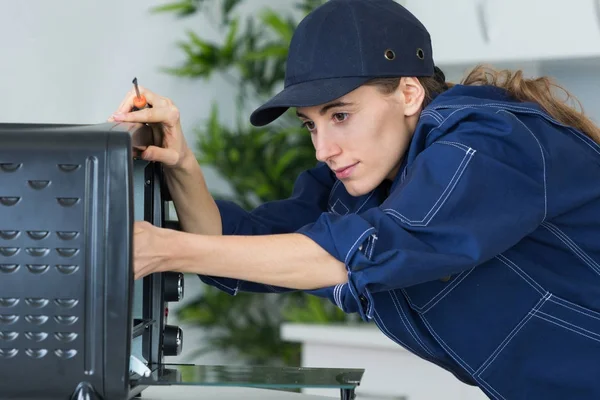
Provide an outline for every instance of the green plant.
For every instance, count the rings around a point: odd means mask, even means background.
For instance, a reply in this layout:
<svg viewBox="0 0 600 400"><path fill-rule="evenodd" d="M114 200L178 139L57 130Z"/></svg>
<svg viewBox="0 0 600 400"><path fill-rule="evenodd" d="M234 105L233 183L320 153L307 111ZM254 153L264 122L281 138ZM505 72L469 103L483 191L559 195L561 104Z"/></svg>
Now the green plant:
<svg viewBox="0 0 600 400"><path fill-rule="evenodd" d="M204 0L182 0L155 8L154 12L172 12L181 19L199 13L219 13L218 19L213 15L206 19L219 22L213 27L222 32L223 42L217 43L206 40L193 31L188 31L186 40L177 44L187 57L181 65L164 67L164 72L188 79L210 79L216 74L224 74L238 91L236 101L238 115L232 127L221 122L218 107L214 104L208 121L197 129L197 157L200 164L211 166L230 184L233 194L227 198L236 202L246 209L250 209L263 202L285 198L291 194L294 181L300 172L315 165L314 151L309 136L290 112L268 127L256 128L249 125L247 109L273 95L283 81L288 46L295 27L301 18L326 0L301 0L284 16L266 7L243 20L234 12L243 0L225 0L208 2ZM217 350L223 352L232 351L245 363L300 365L299 345L281 341L278 328L283 321L315 323L348 322L350 318L327 300L297 292L281 294L241 293L234 297L206 285L201 295L179 311L179 319L202 326L209 334L207 345L197 351L203 353Z"/></svg>

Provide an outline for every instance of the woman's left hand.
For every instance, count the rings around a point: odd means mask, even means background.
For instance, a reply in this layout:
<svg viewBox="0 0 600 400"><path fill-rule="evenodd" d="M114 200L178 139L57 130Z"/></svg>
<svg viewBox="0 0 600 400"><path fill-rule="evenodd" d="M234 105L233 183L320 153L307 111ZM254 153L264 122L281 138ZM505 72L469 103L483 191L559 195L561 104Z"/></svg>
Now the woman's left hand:
<svg viewBox="0 0 600 400"><path fill-rule="evenodd" d="M173 231L157 227L145 221L134 221L134 228L133 244L134 252L134 275L135 279L140 279L147 275L157 272L166 272L173 249L169 244L171 235Z"/></svg>

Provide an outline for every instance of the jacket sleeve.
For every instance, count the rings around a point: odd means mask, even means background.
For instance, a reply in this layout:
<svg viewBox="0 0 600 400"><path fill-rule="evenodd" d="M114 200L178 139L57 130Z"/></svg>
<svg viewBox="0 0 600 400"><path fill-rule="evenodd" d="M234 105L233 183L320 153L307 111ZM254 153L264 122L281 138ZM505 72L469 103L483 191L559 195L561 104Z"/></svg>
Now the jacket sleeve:
<svg viewBox="0 0 600 400"><path fill-rule="evenodd" d="M331 189L335 181L334 177L329 168L324 164L320 164L315 167L301 173L295 182L293 192L289 198L265 203L251 211L247 211L232 201L216 201L221 215L223 235L263 235L268 234L291 233L317 220L320 215L327 210ZM203 282L233 295L240 291L263 292L279 292L292 291L290 289L227 278L198 275Z"/></svg>
<svg viewBox="0 0 600 400"><path fill-rule="evenodd" d="M320 245L332 255L346 265L349 281L336 292L336 301L349 310L357 309L365 321L372 318L373 306L372 293L397 289L449 276L474 267L509 249L542 223L546 215L545 156L542 147L532 132L511 114L500 113L490 116L486 122L456 124L431 143L410 163L403 181L393 187L391 194L380 206L361 213L342 216L329 213L322 214L316 222L299 230Z"/></svg>

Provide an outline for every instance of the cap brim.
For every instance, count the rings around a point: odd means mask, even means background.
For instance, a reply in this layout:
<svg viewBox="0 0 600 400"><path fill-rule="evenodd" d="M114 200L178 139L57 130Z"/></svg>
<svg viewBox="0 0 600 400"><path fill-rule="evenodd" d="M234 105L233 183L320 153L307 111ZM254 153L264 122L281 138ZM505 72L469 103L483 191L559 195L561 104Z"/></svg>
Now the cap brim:
<svg viewBox="0 0 600 400"><path fill-rule="evenodd" d="M308 107L315 106L331 102L341 97L354 90L372 78L368 77L344 77L342 78L335 78L323 79L299 83L288 87L283 90L253 112L250 117L251 124L258 127L266 125L274 121L282 115L291 107Z"/></svg>

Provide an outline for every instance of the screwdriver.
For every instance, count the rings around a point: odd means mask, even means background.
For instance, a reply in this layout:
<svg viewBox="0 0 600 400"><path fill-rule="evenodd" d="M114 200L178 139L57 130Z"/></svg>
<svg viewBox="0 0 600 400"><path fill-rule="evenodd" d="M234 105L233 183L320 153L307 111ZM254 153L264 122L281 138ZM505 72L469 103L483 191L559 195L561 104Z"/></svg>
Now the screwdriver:
<svg viewBox="0 0 600 400"><path fill-rule="evenodd" d="M133 103L132 111L138 111L145 108L151 108L152 106L148 104L146 99L144 95L140 94L137 79L135 76L132 82L134 86L136 94ZM140 158L142 153L148 146L134 146L134 159Z"/></svg>
<svg viewBox="0 0 600 400"><path fill-rule="evenodd" d="M132 109L133 111L137 111L147 107L147 102L145 96L140 94L137 81L137 77L134 77L133 81L132 82L134 86L136 92L136 96L134 99L134 106Z"/></svg>

